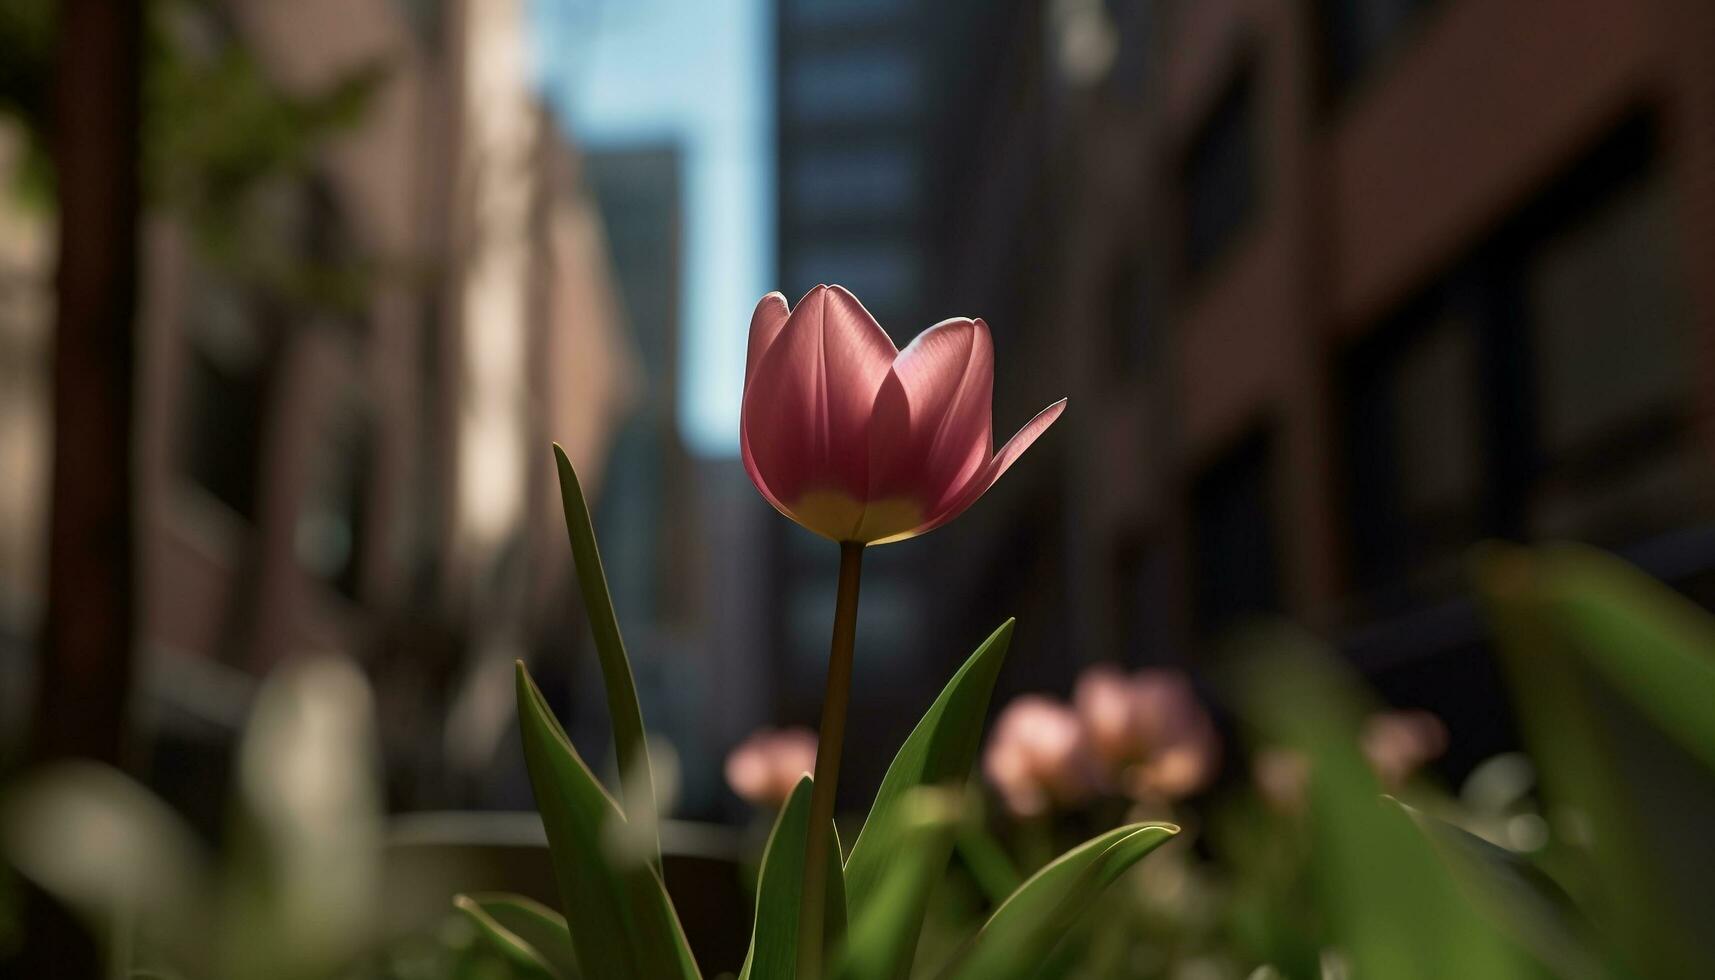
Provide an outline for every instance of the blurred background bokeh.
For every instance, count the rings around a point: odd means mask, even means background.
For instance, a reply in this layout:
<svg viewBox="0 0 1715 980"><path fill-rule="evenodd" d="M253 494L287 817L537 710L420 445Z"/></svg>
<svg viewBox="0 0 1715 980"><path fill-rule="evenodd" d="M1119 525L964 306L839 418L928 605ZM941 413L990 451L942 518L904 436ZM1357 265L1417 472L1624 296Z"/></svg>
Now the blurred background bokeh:
<svg viewBox="0 0 1715 980"><path fill-rule="evenodd" d="M353 657L374 684L388 810L526 810L532 801L513 724L512 661L526 658L589 760L610 760L600 677L573 585L548 442L561 442L584 477L648 723L678 754L677 818L738 824L750 812L721 780L722 759L756 728L816 723L837 565L833 548L775 514L751 488L736 452L745 331L757 296L835 281L852 288L900 344L948 315L984 316L996 337L996 429L1008 434L1045 402L1070 395L1065 419L969 514L933 535L874 551L866 573L844 798L867 800L896 746L960 661L1007 615L1020 621L995 704L1026 690L1068 695L1077 672L1099 662L1214 670L1224 630L1255 614L1285 614L1329 638L1388 701L1446 721L1445 778L1518 744L1499 676L1462 577L1465 550L1483 538L1587 540L1703 600L1715 598L1715 9L1699 0L152 0L128 16L97 0L7 0L0 19L0 738L12 763L77 753L121 762L211 835L220 828L235 743L260 677L282 661L331 652Z"/></svg>

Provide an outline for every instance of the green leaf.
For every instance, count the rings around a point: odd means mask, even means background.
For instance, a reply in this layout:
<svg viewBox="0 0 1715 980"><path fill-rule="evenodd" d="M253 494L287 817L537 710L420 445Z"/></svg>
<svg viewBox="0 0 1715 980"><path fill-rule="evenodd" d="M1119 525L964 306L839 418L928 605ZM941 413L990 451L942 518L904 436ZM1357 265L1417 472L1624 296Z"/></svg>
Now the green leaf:
<svg viewBox="0 0 1715 980"><path fill-rule="evenodd" d="M654 786L647 751L645 730L634 680L608 588L586 500L574 470L562 446L553 445L567 529L583 603L593 633L601 669L612 728L626 813L631 821L654 820L657 816ZM661 867L658 835L652 835L654 851L651 860L658 872Z"/></svg>
<svg viewBox="0 0 1715 980"><path fill-rule="evenodd" d="M1442 977L1487 978L1530 976L1535 972L1515 944L1477 911L1422 833L1398 807L1389 805L1357 742L1363 719L1372 708L1359 682L1322 643L1296 629L1282 627L1257 630L1250 638L1257 654L1242 660L1241 714L1269 744L1287 748L1304 757L1309 773L1305 827L1311 848L1308 870L1328 939L1350 961L1352 976L1429 980Z"/></svg>
<svg viewBox="0 0 1715 980"><path fill-rule="evenodd" d="M966 950L943 975L950 980L1003 980L1033 977L1070 927L1093 905L1104 889L1135 863L1178 833L1178 827L1168 824L1142 823L1119 827L1072 849L1036 873L996 910Z"/></svg>
<svg viewBox="0 0 1715 980"><path fill-rule="evenodd" d="M576 980L580 975L569 929L565 917L523 895L497 894L457 895L453 903L470 918L487 937L499 947L504 940L515 948L500 949L513 961L541 966L559 980ZM529 954L521 958L517 949L525 950Z"/></svg>
<svg viewBox="0 0 1715 980"><path fill-rule="evenodd" d="M623 845L621 812L578 755L520 661L517 669L518 709L523 744L531 782L549 842L551 858L578 963L592 977L645 980L698 975L680 925L661 880L645 856L629 852Z"/></svg>
<svg viewBox="0 0 1715 980"><path fill-rule="evenodd" d="M810 776L802 777L777 818L765 849L758 882L756 910L750 947L739 980L792 980L797 968L797 942L812 784ZM836 835L830 851L824 941L827 948L835 948L844 939L846 920L846 892L838 856L840 852Z"/></svg>
<svg viewBox="0 0 1715 980"><path fill-rule="evenodd" d="M863 919L888 873L889 865L901 856L903 839L910 833L911 820L904 800L917 787L964 783L968 779L981 745L982 729L995 681L1010 643L1015 620L1008 619L979 647L951 679L902 746L885 775L865 823L846 862L847 893L853 920ZM906 960L914 948L927 906L927 894L901 922L910 932ZM949 838L927 857L945 866L953 843Z"/></svg>
<svg viewBox="0 0 1715 980"><path fill-rule="evenodd" d="M1582 850L1594 880L1579 892L1628 973L1653 977L1708 977L1712 957L1698 930L1706 920L1707 889L1694 855L1676 843L1688 838L1676 829L1697 821L1679 801L1698 794L1677 792L1682 783L1651 778L1660 740L1639 740L1644 726L1620 723L1617 712L1643 696L1649 682L1613 678L1608 668L1630 656L1653 662L1637 668L1647 673L1661 670L1668 658L1623 649L1634 642L1643 649L1670 633L1691 634L1696 618L1661 587L1618 565L1614 559L1571 548L1536 551L1495 543L1477 553L1474 569L1532 757L1540 767L1545 797L1557 813L1576 814L1593 846ZM1637 623L1641 636L1634 638L1612 620L1589 629L1572 625L1605 607L1630 609L1635 616L1652 607L1666 612L1654 626ZM1646 703L1636 703L1637 712L1663 728L1671 726ZM1616 700L1610 691L1617 686L1628 700Z"/></svg>
<svg viewBox="0 0 1715 980"><path fill-rule="evenodd" d="M561 974L533 944L501 923L480 903L469 896L461 894L454 897L454 906L476 926L479 934L514 966L524 971L528 976L558 980L573 980L574 975Z"/></svg>
<svg viewBox="0 0 1715 980"><path fill-rule="evenodd" d="M1402 802L1394 801L1420 828L1475 904L1513 939L1551 967L1555 976L1575 980L1609 976L1593 943L1591 925L1561 886L1526 858Z"/></svg>
<svg viewBox="0 0 1715 980"><path fill-rule="evenodd" d="M916 938L921 925L921 913L946 864L947 843L958 825L959 798L948 790L922 787L909 794L902 809L906 817L899 854L888 866L887 873L862 917L852 919L847 942L833 974L841 980L884 980L906 974L911 965Z"/></svg>
<svg viewBox="0 0 1715 980"><path fill-rule="evenodd" d="M1715 624L1704 610L1616 557L1585 546L1563 545L1545 549L1539 562L1540 588L1552 623L1566 641L1614 687L1632 700L1647 716L1711 768L1715 768Z"/></svg>

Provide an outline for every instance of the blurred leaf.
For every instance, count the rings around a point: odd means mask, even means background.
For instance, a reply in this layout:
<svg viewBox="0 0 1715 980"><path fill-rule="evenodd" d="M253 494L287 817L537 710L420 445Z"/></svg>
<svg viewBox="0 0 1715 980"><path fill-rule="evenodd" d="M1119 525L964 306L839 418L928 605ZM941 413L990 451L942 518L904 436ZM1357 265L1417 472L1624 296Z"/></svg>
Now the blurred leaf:
<svg viewBox="0 0 1715 980"><path fill-rule="evenodd" d="M965 951L943 975L951 980L1000 980L1034 977L1066 933L1098 899L1105 888L1140 859L1178 833L1178 828L1168 824L1131 824L1107 832L1067 852L1029 878L990 918Z"/></svg>
<svg viewBox="0 0 1715 980"><path fill-rule="evenodd" d="M797 968L798 919L800 911L812 785L810 776L803 775L777 818L766 847L758 880L756 910L751 944L739 977L743 980L791 980ZM836 948L845 935L847 916L846 891L839 863L837 833L830 851L824 935L827 948Z"/></svg>
<svg viewBox="0 0 1715 980"><path fill-rule="evenodd" d="M909 793L901 810L905 818L898 852L863 916L852 921L845 947L833 975L843 980L885 980L906 975L912 964L912 955L921 925L921 912L945 867L948 841L958 823L958 800L946 790L924 787Z"/></svg>
<svg viewBox="0 0 1715 980"><path fill-rule="evenodd" d="M36 773L9 787L0 816L0 845L8 862L83 917L96 935L110 935L122 924L135 927L143 942L164 952L170 961L207 969L210 965L206 939L210 922L216 921L212 862L189 827L149 790L112 768L89 762L65 762Z"/></svg>
<svg viewBox="0 0 1715 980"><path fill-rule="evenodd" d="M469 895L489 916L528 943L566 980L573 980L580 976L567 922L561 914L526 896L500 893Z"/></svg>
<svg viewBox="0 0 1715 980"><path fill-rule="evenodd" d="M1293 629L1259 629L1251 638L1256 652L1244 666L1242 698L1246 719L1259 728L1266 741L1302 753L1309 767L1307 827L1312 837L1311 872L1334 946L1350 964L1352 976L1398 978L1484 978L1534 975L1533 965L1490 923L1477 914L1427 840L1398 807L1384 803L1381 789L1360 751L1357 734L1368 705L1360 687L1316 641Z"/></svg>
<svg viewBox="0 0 1715 980"><path fill-rule="evenodd" d="M1686 886L1706 893L1705 883L1684 882L1686 868L1694 880L1701 853L1639 831L1663 821L1655 798L1672 797L1672 788L1636 771L1638 747L1630 747L1610 704L1603 705L1601 687L1615 686L1635 697L1652 682L1618 684L1597 660L1613 664L1628 654L1620 648L1595 653L1596 637L1574 628L1567 612L1581 605L1569 597L1583 594L1589 602L1579 620L1608 605L1592 597L1604 593L1603 582L1623 584L1617 594L1631 597L1619 607L1670 609L1662 622L1680 621L1680 627L1642 626L1635 645L1648 649L1665 634L1684 632L1691 615L1665 596L1647 597L1666 588L1615 571L1615 559L1596 559L1578 548L1544 552L1549 560L1517 546L1490 543L1477 555L1474 568L1531 753L1538 762L1551 821L1589 846L1573 852L1587 860L1595 886L1577 894L1631 971L1649 977L1688 978L1710 976L1712 950L1698 927L1705 917L1686 899ZM1631 643L1624 628L1609 620L1599 628L1600 645L1623 648ZM1660 662L1639 669L1653 673L1677 656L1641 653ZM1653 717L1647 704L1637 708Z"/></svg>
<svg viewBox="0 0 1715 980"><path fill-rule="evenodd" d="M1005 900L1022 882L1020 874L1002 845L986 827L966 821L959 829L955 837L955 846L978 885L990 900L997 903Z"/></svg>
<svg viewBox="0 0 1715 980"><path fill-rule="evenodd" d="M622 788L627 816L632 821L656 819L655 789L648 758L646 736L634 680L610 595L587 505L577 476L562 446L553 445L565 518L584 607L595 639L612 727L619 771L627 777ZM652 843L651 863L660 871L658 836Z"/></svg>
<svg viewBox="0 0 1715 980"><path fill-rule="evenodd" d="M270 674L260 689L240 746L237 822L227 864L222 899L226 929L221 939L223 976L228 980L326 977L373 941L377 932L383 828L377 742L371 690L365 675L350 661L336 657L305 657L286 662Z"/></svg>
<svg viewBox="0 0 1715 980"><path fill-rule="evenodd" d="M1528 859L1414 807L1395 801L1419 826L1484 913L1514 939L1551 967L1555 976L1572 980L1609 976L1591 939L1591 925L1562 887Z"/></svg>
<svg viewBox="0 0 1715 980"><path fill-rule="evenodd" d="M1543 549L1538 562L1537 584L1554 628L1613 686L1630 698L1644 713L1715 771L1715 621L1698 606L1616 557L1576 544Z"/></svg>
<svg viewBox="0 0 1715 980"><path fill-rule="evenodd" d="M517 668L518 712L529 775L549 841L551 857L578 962L590 977L645 980L698 976L689 948L659 876L647 862L633 861L628 854L610 852L606 830L610 822L624 819L617 806L582 761L520 661Z"/></svg>
<svg viewBox="0 0 1715 980"><path fill-rule="evenodd" d="M968 779L980 748L983 726L995 680L1009 646L1015 621L1009 619L991 634L955 674L904 743L886 773L869 814L846 863L847 894L854 920L863 918L890 866L903 852L901 845L911 823L904 801L915 787L963 783ZM907 962L925 913L927 894L901 921L914 923L906 950ZM948 839L940 842L938 853L925 856L945 865L953 843Z"/></svg>
<svg viewBox="0 0 1715 980"><path fill-rule="evenodd" d="M454 906L467 916L476 927L479 934L516 967L523 969L526 975L554 980L572 980L571 976L560 973L534 945L501 923L481 903L463 894L454 897Z"/></svg>

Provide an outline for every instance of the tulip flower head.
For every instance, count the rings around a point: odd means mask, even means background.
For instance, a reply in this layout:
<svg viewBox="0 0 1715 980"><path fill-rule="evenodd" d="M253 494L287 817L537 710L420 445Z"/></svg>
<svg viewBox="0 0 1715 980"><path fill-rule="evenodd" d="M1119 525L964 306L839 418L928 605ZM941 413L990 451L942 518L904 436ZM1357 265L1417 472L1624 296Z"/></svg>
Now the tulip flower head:
<svg viewBox="0 0 1715 980"><path fill-rule="evenodd" d="M728 784L738 796L755 806L777 808L784 804L802 776L813 769L817 750L817 736L806 728L761 729L748 737L730 752L723 767Z"/></svg>
<svg viewBox="0 0 1715 980"><path fill-rule="evenodd" d="M1379 712L1369 717L1365 722L1360 738L1361 751L1384 788L1390 792L1398 792L1415 772L1444 753L1448 743L1448 733L1445 724L1433 713L1417 709Z"/></svg>
<svg viewBox="0 0 1715 980"><path fill-rule="evenodd" d="M1008 809L1018 816L1038 816L1055 807L1076 806L1093 795L1094 769L1089 745L1076 714L1058 702L1043 695L1024 695L1010 702L997 719L984 753L982 769Z"/></svg>
<svg viewBox="0 0 1715 980"><path fill-rule="evenodd" d="M747 471L761 494L780 512L811 531L838 542L883 543L923 534L954 518L978 499L1064 410L1064 399L1043 410L996 453L993 444L991 409L994 357L989 330L981 319L953 318L935 324L901 351L858 300L842 287L817 285L791 309L778 291L761 298L752 317L741 419L741 452Z"/></svg>
<svg viewBox="0 0 1715 980"><path fill-rule="evenodd" d="M1074 693L1074 704L1095 751L1115 788L1133 797L1183 798L1204 787L1216 772L1221 745L1212 720L1197 698L1188 678L1179 671L1149 668L1128 676L1109 664L1090 668L1079 678Z"/></svg>

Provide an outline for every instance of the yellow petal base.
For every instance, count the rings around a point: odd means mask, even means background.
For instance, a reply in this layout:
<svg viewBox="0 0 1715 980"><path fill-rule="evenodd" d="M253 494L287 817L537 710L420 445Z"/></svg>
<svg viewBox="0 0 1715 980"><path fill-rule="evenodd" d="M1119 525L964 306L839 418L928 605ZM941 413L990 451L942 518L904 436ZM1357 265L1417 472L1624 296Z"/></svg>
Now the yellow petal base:
<svg viewBox="0 0 1715 980"><path fill-rule="evenodd" d="M837 542L848 541L876 543L910 537L908 532L923 521L923 510L914 500L898 497L866 502L857 500L842 492L820 490L806 493L791 506L790 516L806 529Z"/></svg>

